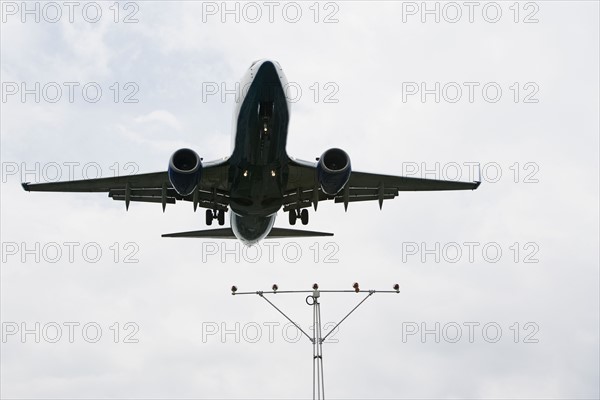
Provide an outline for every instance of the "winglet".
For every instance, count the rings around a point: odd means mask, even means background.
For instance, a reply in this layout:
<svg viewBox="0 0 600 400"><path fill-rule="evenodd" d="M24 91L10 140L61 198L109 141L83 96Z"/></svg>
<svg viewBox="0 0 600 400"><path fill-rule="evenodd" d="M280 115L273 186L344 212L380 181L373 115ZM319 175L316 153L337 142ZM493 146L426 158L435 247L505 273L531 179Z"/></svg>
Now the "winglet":
<svg viewBox="0 0 600 400"><path fill-rule="evenodd" d="M477 165L478 167L478 179L476 180L474 180L474 182L476 185L473 190L476 190L479 186L481 183L481 170L479 162Z"/></svg>
<svg viewBox="0 0 600 400"><path fill-rule="evenodd" d="M24 182L21 184L24 190L28 192L30 191L29 186L30 182Z"/></svg>

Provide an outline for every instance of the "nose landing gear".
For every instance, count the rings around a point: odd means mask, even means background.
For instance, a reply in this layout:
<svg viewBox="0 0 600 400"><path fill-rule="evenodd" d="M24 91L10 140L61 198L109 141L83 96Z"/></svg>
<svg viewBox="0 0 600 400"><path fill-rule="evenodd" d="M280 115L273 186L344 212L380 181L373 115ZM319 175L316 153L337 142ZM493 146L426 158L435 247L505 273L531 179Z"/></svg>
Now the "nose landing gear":
<svg viewBox="0 0 600 400"><path fill-rule="evenodd" d="M274 102L260 102L258 111L260 123L260 133L261 137L266 137L270 136L271 130L271 120L273 116L274 110Z"/></svg>

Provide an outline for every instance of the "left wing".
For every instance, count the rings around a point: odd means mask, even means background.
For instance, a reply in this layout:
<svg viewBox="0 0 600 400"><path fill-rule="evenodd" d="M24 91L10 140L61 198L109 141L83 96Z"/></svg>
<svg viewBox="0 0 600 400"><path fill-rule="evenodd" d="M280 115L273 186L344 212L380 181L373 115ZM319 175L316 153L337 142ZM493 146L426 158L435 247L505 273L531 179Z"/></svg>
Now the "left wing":
<svg viewBox="0 0 600 400"><path fill-rule="evenodd" d="M228 160L207 163L203 164L201 181L192 195L182 196L175 191L169 180L167 171L123 176L36 184L22 183L23 189L27 191L74 192L108 192L108 196L117 201L125 201L127 210L131 202L144 202L161 203L164 211L167 203L174 204L178 200L194 202L194 211L198 206L206 208L227 211L229 203L228 169L229 165Z"/></svg>
<svg viewBox="0 0 600 400"><path fill-rule="evenodd" d="M386 175L352 171L348 182L342 191L334 196L329 196L323 193L317 180L316 163L291 159L290 163L288 184L284 198L284 211L309 207L313 205L316 210L319 201L332 200L336 203L343 203L346 209L349 202L366 201L378 201L381 209L384 200L392 199L396 197L400 191L432 191L455 190L474 190L478 188L481 182L477 181L473 182L453 181Z"/></svg>

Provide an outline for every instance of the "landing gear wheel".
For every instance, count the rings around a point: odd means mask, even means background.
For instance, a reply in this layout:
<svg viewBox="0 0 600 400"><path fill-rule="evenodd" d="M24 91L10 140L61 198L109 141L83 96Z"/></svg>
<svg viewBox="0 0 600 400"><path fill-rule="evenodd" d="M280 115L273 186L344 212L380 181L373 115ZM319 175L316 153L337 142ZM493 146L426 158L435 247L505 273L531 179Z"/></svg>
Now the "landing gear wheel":
<svg viewBox="0 0 600 400"><path fill-rule="evenodd" d="M289 213L289 221L290 225L295 225L297 217L297 211L295 210L290 210Z"/></svg>
<svg viewBox="0 0 600 400"><path fill-rule="evenodd" d="M210 226L211 225L214 218L212 210L207 209L206 212L206 225Z"/></svg>
<svg viewBox="0 0 600 400"><path fill-rule="evenodd" d="M309 221L309 214L307 209L303 209L300 213L300 217L301 219L302 225L307 225Z"/></svg>
<svg viewBox="0 0 600 400"><path fill-rule="evenodd" d="M225 222L225 212L222 210L218 211L217 212L218 225L223 226Z"/></svg>

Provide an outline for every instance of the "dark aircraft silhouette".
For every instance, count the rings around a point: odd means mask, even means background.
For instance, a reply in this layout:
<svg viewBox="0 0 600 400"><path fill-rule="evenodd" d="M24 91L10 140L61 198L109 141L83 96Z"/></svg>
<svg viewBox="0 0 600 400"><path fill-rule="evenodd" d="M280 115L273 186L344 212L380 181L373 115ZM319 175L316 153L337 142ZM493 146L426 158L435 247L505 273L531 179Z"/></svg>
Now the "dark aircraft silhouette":
<svg viewBox="0 0 600 400"><path fill-rule="evenodd" d="M316 162L301 161L288 156L286 149L290 104L284 92L288 82L278 62L269 60L260 60L253 63L244 77L241 87L246 89L235 109L235 131L233 152L228 158L204 163L195 151L186 148L177 150L170 159L167 171L116 177L38 184L22 183L25 191L86 192L106 192L114 200L124 201L127 209L132 201L161 203L164 210L167 203L172 204L179 200L192 201L195 212L198 206L206 209L206 223L210 226L215 218L220 225L224 225L226 212L231 208L231 228L164 234L165 237L236 238L249 245L256 243L266 237L278 238L287 237L331 236L331 233L306 231L273 227L277 212L282 208L289 216L289 224L294 225L299 218L304 226L308 223L308 208L312 205L316 211L318 202L328 200L344 204L345 210L351 201L378 201L380 209L384 200L393 199L401 191L474 190L481 182L447 181L375 174L352 171L349 155L338 147L326 150Z"/></svg>

